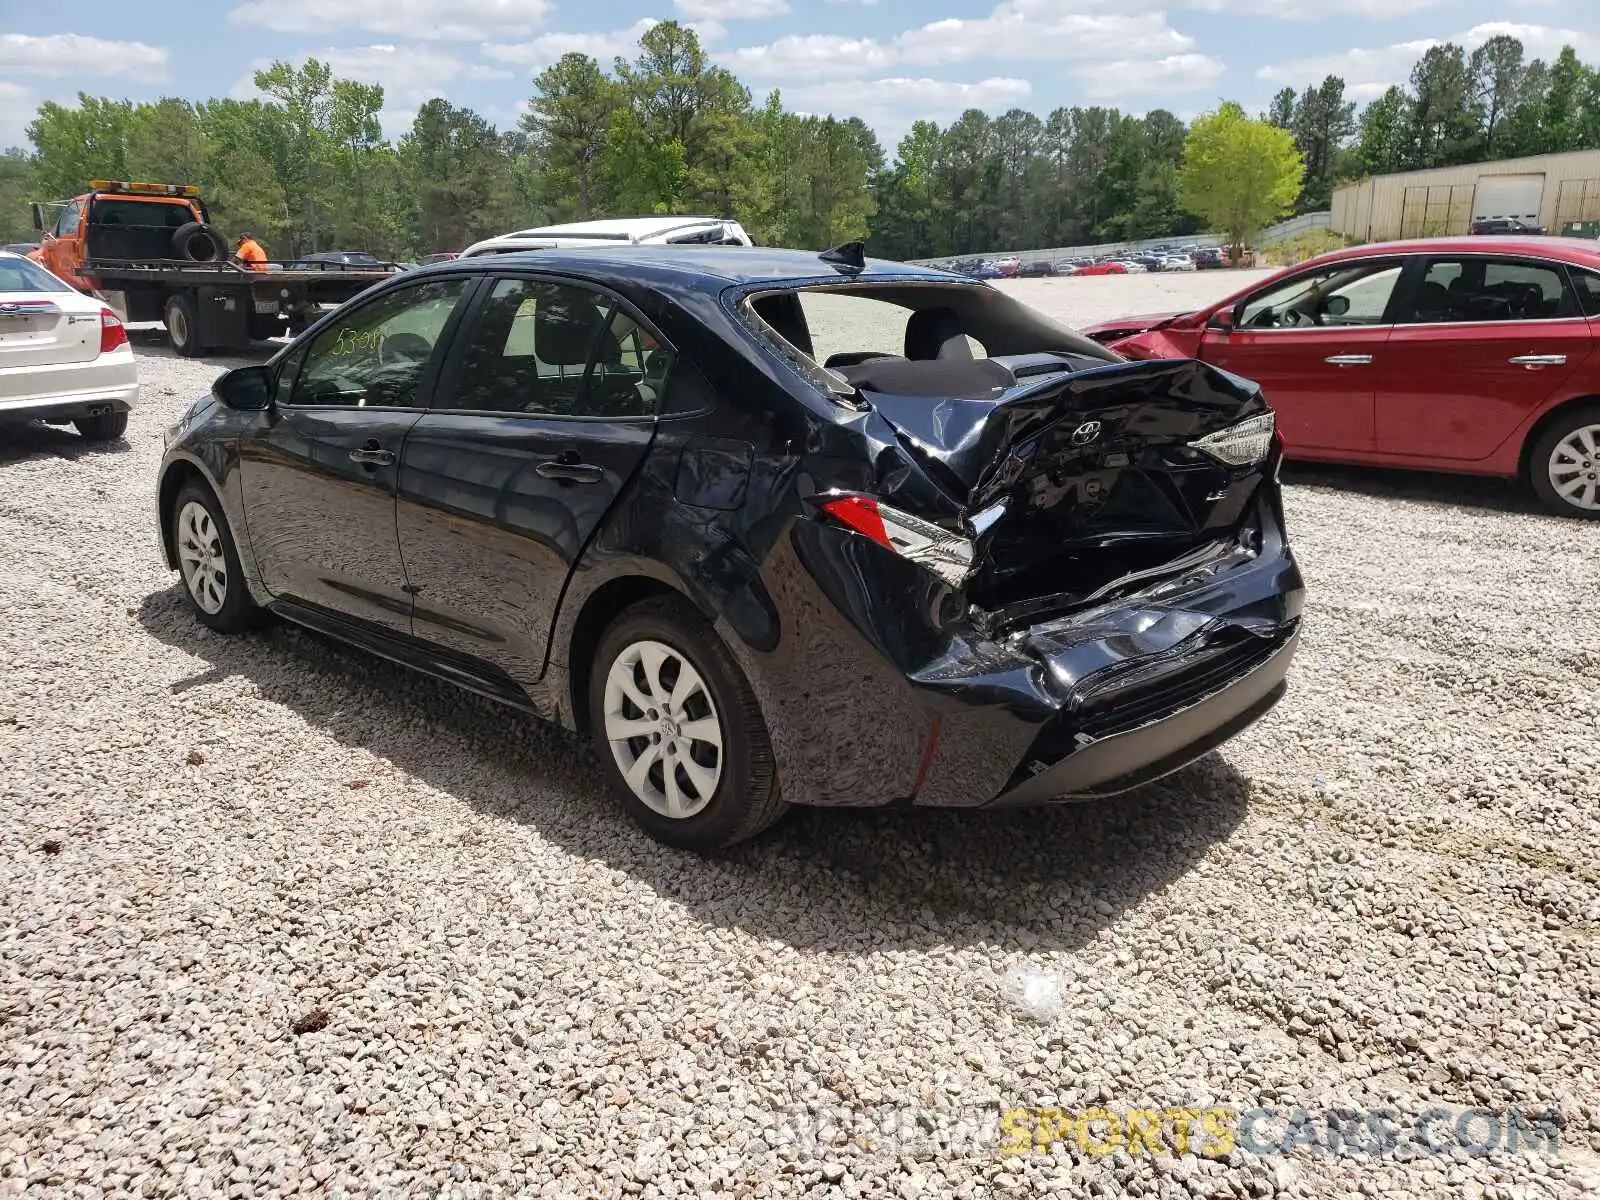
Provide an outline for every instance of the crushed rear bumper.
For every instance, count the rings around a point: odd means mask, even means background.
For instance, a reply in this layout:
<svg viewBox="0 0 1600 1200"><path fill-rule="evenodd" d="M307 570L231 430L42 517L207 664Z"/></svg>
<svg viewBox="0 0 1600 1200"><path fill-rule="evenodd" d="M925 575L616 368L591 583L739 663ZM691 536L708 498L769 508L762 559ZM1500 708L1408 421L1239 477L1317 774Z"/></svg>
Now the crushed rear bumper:
<svg viewBox="0 0 1600 1200"><path fill-rule="evenodd" d="M1278 505L1263 504L1259 551L1203 578L1156 586L1085 612L1067 614L1000 637L954 641L938 661L907 677L933 714L911 803L934 807L1018 806L1112 795L1154 781L1215 749L1267 713L1285 693L1287 676L1300 639L1304 588L1299 569L1282 534Z"/></svg>
<svg viewBox="0 0 1600 1200"><path fill-rule="evenodd" d="M1116 794L1152 782L1209 753L1265 715L1285 693L1287 673L1299 640L1298 627L1262 657L1261 663L1187 706L1120 732L1071 746L1052 766L1045 756L1057 742L1052 729L1041 734L1032 753L1006 790L990 802L994 806L1030 805L1058 799L1086 799Z"/></svg>

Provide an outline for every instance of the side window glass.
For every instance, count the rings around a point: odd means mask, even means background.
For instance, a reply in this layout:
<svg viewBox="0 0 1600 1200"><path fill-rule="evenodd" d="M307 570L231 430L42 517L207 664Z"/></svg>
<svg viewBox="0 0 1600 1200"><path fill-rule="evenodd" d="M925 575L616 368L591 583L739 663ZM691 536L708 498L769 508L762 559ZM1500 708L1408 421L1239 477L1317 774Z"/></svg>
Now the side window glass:
<svg viewBox="0 0 1600 1200"><path fill-rule="evenodd" d="M402 408L417 406L419 385L448 319L471 281L465 278L449 278L398 290L362 307L318 334L306 352L291 394L295 405Z"/></svg>
<svg viewBox="0 0 1600 1200"><path fill-rule="evenodd" d="M82 201L78 201L69 204L63 209L59 218L56 233L58 237L68 236L76 232L80 223L82 211Z"/></svg>
<svg viewBox="0 0 1600 1200"><path fill-rule="evenodd" d="M610 305L592 291L547 281L507 277L496 282L469 337L453 391L434 406L445 409L564 416L579 415L587 368L607 323Z"/></svg>
<svg viewBox="0 0 1600 1200"><path fill-rule="evenodd" d="M1239 326L1251 329L1374 326L1381 324L1403 267L1398 263L1371 264L1353 263L1337 265L1284 283L1251 298L1246 304Z"/></svg>
<svg viewBox="0 0 1600 1200"><path fill-rule="evenodd" d="M294 389L307 355L306 347L302 346L294 349L285 359L280 367L274 388L274 400L276 404L292 403Z"/></svg>
<svg viewBox="0 0 1600 1200"><path fill-rule="evenodd" d="M674 355L647 330L621 309L617 307L601 337L589 383L581 408L583 415L624 418L649 416L655 414Z"/></svg>
<svg viewBox="0 0 1600 1200"><path fill-rule="evenodd" d="M1600 274L1588 271L1573 270L1571 274L1575 286L1580 313L1591 318L1600 318Z"/></svg>
<svg viewBox="0 0 1600 1200"><path fill-rule="evenodd" d="M1431 261L1420 284L1409 321L1413 323L1450 323L1552 319L1565 314L1565 289L1562 271L1558 266L1474 258L1454 260L1443 259Z"/></svg>

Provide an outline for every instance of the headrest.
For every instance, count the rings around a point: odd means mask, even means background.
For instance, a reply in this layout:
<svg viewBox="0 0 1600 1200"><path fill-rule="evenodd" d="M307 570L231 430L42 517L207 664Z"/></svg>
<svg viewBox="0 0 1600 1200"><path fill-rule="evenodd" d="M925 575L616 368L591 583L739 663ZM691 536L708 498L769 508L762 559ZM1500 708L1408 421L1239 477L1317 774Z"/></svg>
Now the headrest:
<svg viewBox="0 0 1600 1200"><path fill-rule="evenodd" d="M535 311L535 346L540 360L554 366L586 366L605 319L605 313L586 298L574 298L567 289L553 290L538 294ZM599 358L607 359L616 357L615 339L611 336L612 353L608 355L602 342Z"/></svg>
<svg viewBox="0 0 1600 1200"><path fill-rule="evenodd" d="M971 359L972 354L959 319L953 310L945 307L934 307L913 312L907 322L904 338L905 358L913 360L962 358Z"/></svg>

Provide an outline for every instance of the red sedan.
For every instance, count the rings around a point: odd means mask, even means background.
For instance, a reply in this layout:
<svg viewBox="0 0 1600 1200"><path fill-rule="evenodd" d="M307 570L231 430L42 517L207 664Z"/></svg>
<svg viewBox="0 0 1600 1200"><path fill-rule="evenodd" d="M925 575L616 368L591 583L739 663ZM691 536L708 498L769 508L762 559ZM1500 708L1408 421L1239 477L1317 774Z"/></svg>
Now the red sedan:
<svg viewBox="0 0 1600 1200"><path fill-rule="evenodd" d="M1127 266L1119 262L1100 262L1087 264L1077 268L1071 273L1075 276L1096 276L1118 274L1128 274Z"/></svg>
<svg viewBox="0 0 1600 1200"><path fill-rule="evenodd" d="M1600 520L1600 243L1565 238L1476 236L1362 246L1319 256L1200 311L1104 322L1085 332L1132 359L1194 356L1259 382L1278 414L1278 427L1291 458L1526 478L1547 508L1568 515Z"/></svg>

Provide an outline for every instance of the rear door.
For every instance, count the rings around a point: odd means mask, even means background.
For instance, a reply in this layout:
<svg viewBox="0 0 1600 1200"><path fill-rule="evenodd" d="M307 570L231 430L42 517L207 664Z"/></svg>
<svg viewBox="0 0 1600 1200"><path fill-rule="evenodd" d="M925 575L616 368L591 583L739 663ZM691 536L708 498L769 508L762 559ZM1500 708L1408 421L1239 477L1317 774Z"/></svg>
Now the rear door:
<svg viewBox="0 0 1600 1200"><path fill-rule="evenodd" d="M396 540L395 487L406 433L423 413L461 304L477 278L456 275L389 290L342 315L293 352L280 373L277 401L267 420L240 440L241 471L247 526L264 585L273 594L403 634L411 630L411 601Z"/></svg>
<svg viewBox="0 0 1600 1200"><path fill-rule="evenodd" d="M507 275L490 281L462 333L431 407L408 434L399 480L398 538L414 596L416 636L490 664L520 685L538 681L545 669L550 626L571 569L618 496L642 463L654 434L658 396L672 353L638 313L615 296L569 281Z"/></svg>
<svg viewBox="0 0 1600 1200"><path fill-rule="evenodd" d="M1382 361L1392 328L1392 304L1406 259L1384 258L1342 261L1282 280L1244 300L1234 329L1206 329L1198 357L1261 384L1266 399L1278 414L1278 426L1290 455L1309 450L1314 457L1370 453L1375 446L1374 370Z"/></svg>
<svg viewBox="0 0 1600 1200"><path fill-rule="evenodd" d="M1378 450L1387 454L1469 462L1488 458L1536 412L1563 391L1594 355L1594 336L1570 287L1563 264L1530 258L1481 254L1434 255L1421 262L1415 286L1409 287L1396 328L1376 373Z"/></svg>

